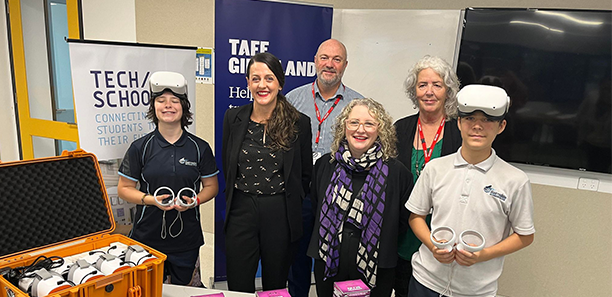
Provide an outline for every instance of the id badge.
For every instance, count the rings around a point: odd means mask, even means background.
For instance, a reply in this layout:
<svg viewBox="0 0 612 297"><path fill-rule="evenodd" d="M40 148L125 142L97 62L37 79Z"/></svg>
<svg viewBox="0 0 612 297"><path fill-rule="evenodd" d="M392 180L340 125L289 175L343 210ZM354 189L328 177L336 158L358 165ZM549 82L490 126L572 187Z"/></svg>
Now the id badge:
<svg viewBox="0 0 612 297"><path fill-rule="evenodd" d="M313 152L313 166L316 162L322 155L320 152Z"/></svg>

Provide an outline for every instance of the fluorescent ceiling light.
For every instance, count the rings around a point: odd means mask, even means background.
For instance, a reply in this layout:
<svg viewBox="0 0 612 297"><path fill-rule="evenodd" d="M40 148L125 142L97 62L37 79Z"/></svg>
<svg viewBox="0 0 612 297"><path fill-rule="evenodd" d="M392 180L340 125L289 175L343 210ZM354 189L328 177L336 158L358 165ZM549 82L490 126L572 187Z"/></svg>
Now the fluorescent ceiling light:
<svg viewBox="0 0 612 297"><path fill-rule="evenodd" d="M577 19L564 13L548 11L536 10L537 13L541 13L541 14L557 16L564 18L568 20L574 21L574 22L586 25L601 25L604 23L601 21L588 21Z"/></svg>
<svg viewBox="0 0 612 297"><path fill-rule="evenodd" d="M546 26L539 23L528 22L522 21L510 21L511 24L520 24L536 26L549 30L554 32L563 33L565 32L562 30L551 28Z"/></svg>

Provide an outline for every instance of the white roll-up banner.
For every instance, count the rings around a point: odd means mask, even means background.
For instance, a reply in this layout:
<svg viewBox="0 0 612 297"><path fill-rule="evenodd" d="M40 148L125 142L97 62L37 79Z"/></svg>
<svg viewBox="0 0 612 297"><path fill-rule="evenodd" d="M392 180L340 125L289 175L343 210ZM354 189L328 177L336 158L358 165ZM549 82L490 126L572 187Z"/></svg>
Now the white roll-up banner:
<svg viewBox="0 0 612 297"><path fill-rule="evenodd" d="M129 146L133 141L154 130L155 126L146 116L150 102L150 95L148 89L148 80L151 74L157 71L171 71L181 73L188 81L188 98L191 103L191 110L194 114L194 122L186 129L195 134L195 61L196 47L157 45L111 42L75 40L69 39L70 58L75 106L80 148L95 154L99 160L119 159L123 157Z"/></svg>

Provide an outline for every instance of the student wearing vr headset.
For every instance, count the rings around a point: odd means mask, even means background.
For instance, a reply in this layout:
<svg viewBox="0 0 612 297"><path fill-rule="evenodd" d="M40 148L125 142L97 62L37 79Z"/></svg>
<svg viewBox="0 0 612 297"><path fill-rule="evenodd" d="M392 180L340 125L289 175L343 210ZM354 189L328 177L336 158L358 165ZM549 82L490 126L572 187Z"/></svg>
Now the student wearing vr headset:
<svg viewBox="0 0 612 297"><path fill-rule="evenodd" d="M459 297L470 296L482 297L495 296L497 291L497 281L502 271L504 256L517 251L531 244L534 238L533 206L530 183L525 173L497 157L492 145L496 136L504 131L506 124L505 116L509 106L509 98L503 88L483 85L467 85L458 94L458 125L462 138L462 146L456 153L432 160L423 170L405 206L411 211L410 225L414 233L423 243L412 258L413 273L409 286L409 296L422 297L455 296ZM450 250L436 248L430 240L430 231L440 226L447 226L458 232L465 230L475 230L483 234L486 243L484 249L474 252L454 249ZM431 230L427 225L425 219L432 209Z"/></svg>
<svg viewBox="0 0 612 297"><path fill-rule="evenodd" d="M218 187L216 162L209 144L200 138L188 132L185 128L192 123L192 114L187 96L187 83L183 75L173 72L158 71L152 74L149 80L151 99L147 117L157 126L154 131L133 142L126 153L119 170L118 196L126 201L137 204L136 220L130 233L130 237L166 254L167 258L164 264L164 279L169 275L171 284L187 285L191 282L200 248L204 243L200 221L199 204L204 203L216 196ZM174 195L163 193L157 194L157 189L166 187L182 197L172 200L183 199L181 203L160 203Z"/></svg>
<svg viewBox="0 0 612 297"><path fill-rule="evenodd" d="M253 99L251 103L227 111L224 118L222 143L223 167L226 183L226 205L225 238L228 288L233 291L255 292L255 277L259 260L261 259L263 290L285 289L289 271L299 240L302 236L302 201L308 192L312 169L311 127L309 118L295 109L281 93L285 80L284 72L279 59L269 53L259 53L252 57L247 68L247 84Z"/></svg>

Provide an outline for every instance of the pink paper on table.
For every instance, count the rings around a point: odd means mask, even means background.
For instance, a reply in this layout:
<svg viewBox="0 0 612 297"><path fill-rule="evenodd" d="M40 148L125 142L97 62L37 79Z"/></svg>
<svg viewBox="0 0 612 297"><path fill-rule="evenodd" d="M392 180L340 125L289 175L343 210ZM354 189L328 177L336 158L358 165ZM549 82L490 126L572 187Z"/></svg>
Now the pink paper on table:
<svg viewBox="0 0 612 297"><path fill-rule="evenodd" d="M273 290L258 292L256 292L256 296L259 297L291 297L291 296L287 289L279 289L277 290Z"/></svg>
<svg viewBox="0 0 612 297"><path fill-rule="evenodd" d="M353 280L337 282L334 283L334 296L339 297L347 296L356 297L360 296L365 297L370 296L370 289L362 280L358 279L359 280Z"/></svg>

